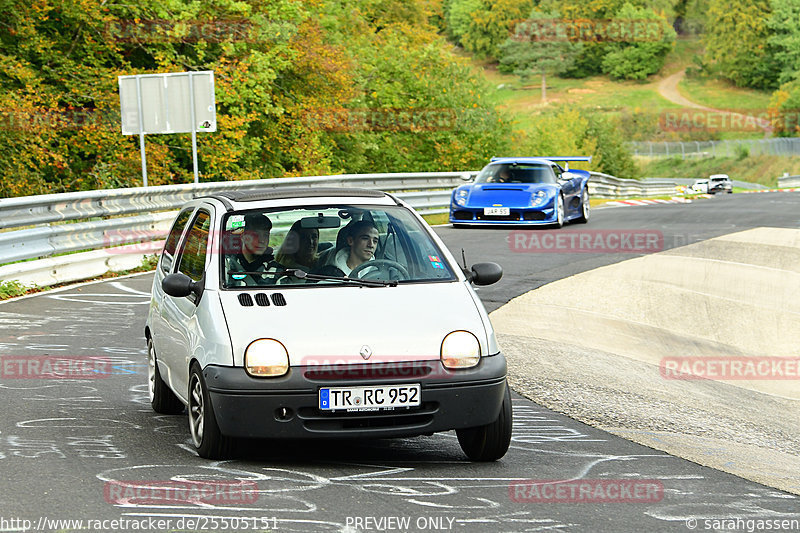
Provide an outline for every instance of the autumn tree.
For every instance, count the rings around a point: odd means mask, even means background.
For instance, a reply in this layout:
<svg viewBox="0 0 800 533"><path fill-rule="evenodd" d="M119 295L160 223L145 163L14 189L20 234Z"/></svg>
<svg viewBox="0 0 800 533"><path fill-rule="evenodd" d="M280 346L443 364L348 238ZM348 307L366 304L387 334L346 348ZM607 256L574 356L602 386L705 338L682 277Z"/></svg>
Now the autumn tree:
<svg viewBox="0 0 800 533"><path fill-rule="evenodd" d="M547 102L546 89L546 73L562 74L571 67L576 56L580 53L582 44L570 42L564 27L559 22L560 18L557 13L539 13L534 11L528 19L515 25L514 34L500 48L500 69L507 72L513 72L526 82L534 75L541 75L541 93L543 102Z"/></svg>
<svg viewBox="0 0 800 533"><path fill-rule="evenodd" d="M705 60L714 73L738 86L764 89L774 87L780 71L772 57L768 48L769 29L768 24L771 12L769 0L709 0L703 41L705 45Z"/></svg>

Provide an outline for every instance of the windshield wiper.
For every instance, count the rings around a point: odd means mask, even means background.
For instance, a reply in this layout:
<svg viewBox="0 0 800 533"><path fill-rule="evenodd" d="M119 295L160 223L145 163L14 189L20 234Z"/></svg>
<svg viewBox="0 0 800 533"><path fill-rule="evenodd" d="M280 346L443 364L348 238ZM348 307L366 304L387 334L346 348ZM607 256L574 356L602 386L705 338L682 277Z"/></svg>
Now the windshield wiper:
<svg viewBox="0 0 800 533"><path fill-rule="evenodd" d="M287 276L299 279L306 279L318 281L338 281L354 283L359 285L372 287L387 286L398 286L398 280L371 280L341 276L308 273L301 269L288 269L281 271L232 271L228 273L231 276L239 275L244 276L248 275L264 277L269 276Z"/></svg>
<svg viewBox="0 0 800 533"><path fill-rule="evenodd" d="M282 272L282 274L300 279L340 281L350 282L366 286L398 286L398 280L370 280L357 278L353 278L346 276L339 276L319 274L314 274L308 273L301 269L289 269Z"/></svg>

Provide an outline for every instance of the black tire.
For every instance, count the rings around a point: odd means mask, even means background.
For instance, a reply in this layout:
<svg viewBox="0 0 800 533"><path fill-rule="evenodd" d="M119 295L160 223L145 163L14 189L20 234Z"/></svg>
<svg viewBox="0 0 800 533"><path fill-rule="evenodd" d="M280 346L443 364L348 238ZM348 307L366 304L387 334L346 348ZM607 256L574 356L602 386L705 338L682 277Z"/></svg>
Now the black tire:
<svg viewBox="0 0 800 533"><path fill-rule="evenodd" d="M204 378L199 366L195 361L190 370L188 405L189 415L189 425L193 443L199 455L207 459L224 459L229 456L232 448L233 439L222 434L217 423Z"/></svg>
<svg viewBox="0 0 800 533"><path fill-rule="evenodd" d="M148 355L148 377L149 397L152 409L156 412L162 414L180 414L184 411L185 407L181 400L176 396L163 380L159 371L154 347L152 339L148 337L147 341Z"/></svg>
<svg viewBox="0 0 800 533"><path fill-rule="evenodd" d="M587 187L583 192L581 202L581 215L574 220L578 223L587 223L590 217L590 200L588 191Z"/></svg>
<svg viewBox="0 0 800 533"><path fill-rule="evenodd" d="M552 225L556 228L562 228L565 222L565 209L563 196L559 194L556 203L556 222Z"/></svg>
<svg viewBox="0 0 800 533"><path fill-rule="evenodd" d="M459 443L463 451L471 461L479 461L483 462L496 461L505 455L509 447L511 440L513 420L511 400L509 389L507 382L504 397L498 418L493 422L479 427L456 430Z"/></svg>

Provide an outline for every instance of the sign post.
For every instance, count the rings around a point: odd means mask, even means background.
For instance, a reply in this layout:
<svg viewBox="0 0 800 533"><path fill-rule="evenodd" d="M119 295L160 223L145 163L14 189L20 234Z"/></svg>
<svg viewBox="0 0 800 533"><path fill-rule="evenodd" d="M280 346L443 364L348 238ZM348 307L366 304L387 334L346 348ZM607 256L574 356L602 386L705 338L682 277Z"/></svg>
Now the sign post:
<svg viewBox="0 0 800 533"><path fill-rule="evenodd" d="M119 76L120 99L123 135L139 135L142 164L143 186L147 186L147 176L144 134L156 134L191 133L194 182L198 183L199 179L196 132L216 132L216 116L213 71L191 72Z"/></svg>

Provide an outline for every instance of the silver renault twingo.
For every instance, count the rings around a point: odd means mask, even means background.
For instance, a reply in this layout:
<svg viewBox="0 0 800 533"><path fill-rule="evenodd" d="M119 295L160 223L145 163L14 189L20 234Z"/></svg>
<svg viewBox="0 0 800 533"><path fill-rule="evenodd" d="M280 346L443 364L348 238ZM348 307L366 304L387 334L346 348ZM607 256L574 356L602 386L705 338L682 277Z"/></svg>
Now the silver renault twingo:
<svg viewBox="0 0 800 533"><path fill-rule="evenodd" d="M148 348L149 390L152 407L158 413L179 414L187 407L191 437L200 457L219 458L229 456L236 438L363 438L408 437L455 429L462 449L472 461L494 461L505 455L511 439L512 409L506 378L506 361L498 347L490 321L472 286L498 282L503 270L495 263L480 263L463 270L426 222L405 203L387 193L360 189L285 188L223 193L192 200L179 212L169 234L156 271L145 332Z"/></svg>

